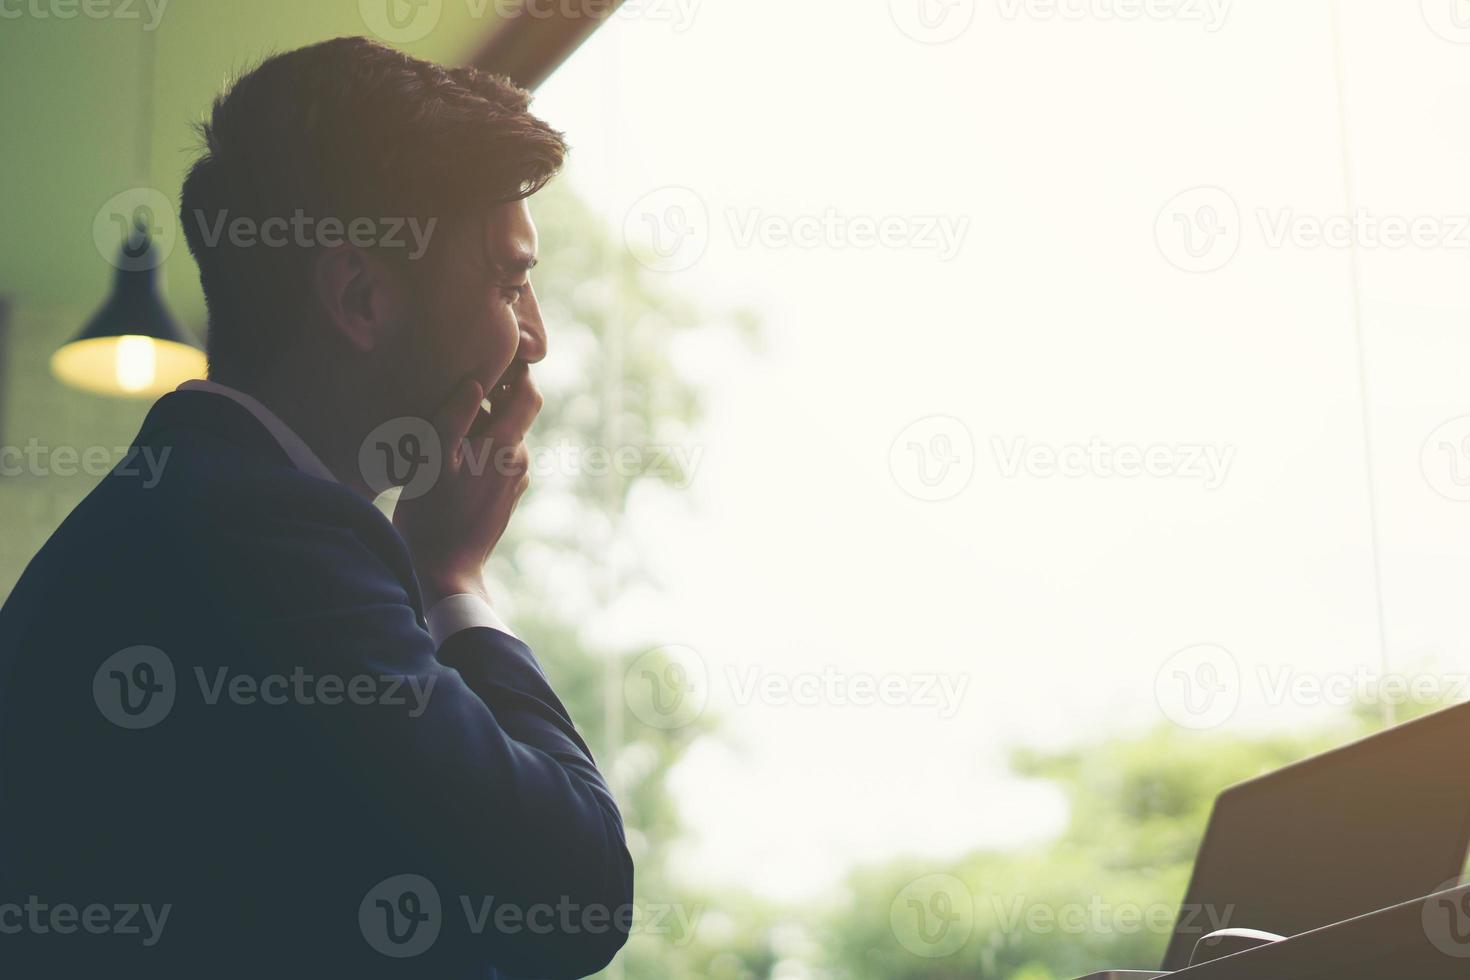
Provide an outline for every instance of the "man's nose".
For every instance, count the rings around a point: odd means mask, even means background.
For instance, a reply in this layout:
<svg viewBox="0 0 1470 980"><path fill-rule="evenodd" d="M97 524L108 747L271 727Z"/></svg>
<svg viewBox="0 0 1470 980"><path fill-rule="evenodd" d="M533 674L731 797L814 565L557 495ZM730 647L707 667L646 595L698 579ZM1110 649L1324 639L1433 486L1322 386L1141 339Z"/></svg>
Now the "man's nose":
<svg viewBox="0 0 1470 980"><path fill-rule="evenodd" d="M520 339L516 355L517 359L530 363L538 362L546 357L548 344L546 332L534 291L529 286L523 297L516 305L515 310L518 320Z"/></svg>

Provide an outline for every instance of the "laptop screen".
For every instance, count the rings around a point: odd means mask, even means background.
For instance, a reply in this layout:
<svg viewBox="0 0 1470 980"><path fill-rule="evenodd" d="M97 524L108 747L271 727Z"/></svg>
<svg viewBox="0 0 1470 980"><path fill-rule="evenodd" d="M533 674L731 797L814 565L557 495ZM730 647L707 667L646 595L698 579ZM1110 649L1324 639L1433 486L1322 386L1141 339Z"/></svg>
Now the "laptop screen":
<svg viewBox="0 0 1470 980"><path fill-rule="evenodd" d="M1429 894L1461 876L1470 842L1470 772L1465 761L1470 739L1470 704L1447 709L1227 789L1217 798L1162 968L1170 971L1186 968L1196 941L1217 927L1247 928L1291 936Z"/></svg>

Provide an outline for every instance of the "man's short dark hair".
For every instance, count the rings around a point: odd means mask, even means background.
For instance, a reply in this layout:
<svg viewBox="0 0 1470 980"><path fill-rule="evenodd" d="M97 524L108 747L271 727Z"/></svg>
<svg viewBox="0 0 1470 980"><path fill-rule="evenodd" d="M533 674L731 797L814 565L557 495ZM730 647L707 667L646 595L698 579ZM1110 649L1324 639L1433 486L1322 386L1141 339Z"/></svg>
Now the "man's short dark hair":
<svg viewBox="0 0 1470 980"><path fill-rule="evenodd" d="M358 36L332 40L269 57L219 96L200 130L205 152L189 171L181 193L181 216L188 245L198 264L209 313L208 351L212 377L241 381L260 377L314 312L310 284L310 258L323 245L347 239L353 222L375 251L391 258L407 258L415 240L405 226L435 221L431 245L459 221L536 192L560 170L567 148L562 135L528 112L531 95L505 77L469 68L444 68Z"/></svg>

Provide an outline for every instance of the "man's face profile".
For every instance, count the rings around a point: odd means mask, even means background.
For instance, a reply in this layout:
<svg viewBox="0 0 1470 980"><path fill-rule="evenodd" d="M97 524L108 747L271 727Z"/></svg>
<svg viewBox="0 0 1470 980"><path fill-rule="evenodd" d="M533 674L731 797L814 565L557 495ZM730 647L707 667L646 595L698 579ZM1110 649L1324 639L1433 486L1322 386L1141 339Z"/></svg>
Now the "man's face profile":
<svg viewBox="0 0 1470 980"><path fill-rule="evenodd" d="M478 382L492 402L498 385L518 363L535 364L547 354L547 336L529 274L537 255L537 231L526 199L497 205L480 217L472 218L449 230L417 304L418 316L411 316L384 350L384 371L411 411L426 416L433 412L465 377Z"/></svg>

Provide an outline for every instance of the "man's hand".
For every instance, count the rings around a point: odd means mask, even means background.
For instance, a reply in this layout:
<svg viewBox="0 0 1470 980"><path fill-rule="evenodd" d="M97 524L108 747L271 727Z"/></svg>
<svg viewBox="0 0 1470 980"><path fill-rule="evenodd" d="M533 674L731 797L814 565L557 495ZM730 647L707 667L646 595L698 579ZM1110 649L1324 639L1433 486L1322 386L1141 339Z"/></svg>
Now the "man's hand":
<svg viewBox="0 0 1470 980"><path fill-rule="evenodd" d="M392 520L407 543L421 586L426 609L447 595L467 593L486 597L482 568L507 527L512 511L529 484L529 455L523 439L543 404L526 364L518 364L503 378L510 388L494 395L492 414L482 408L484 391L475 380L464 378L431 421L439 436L444 461L437 482L424 494L398 503Z"/></svg>

